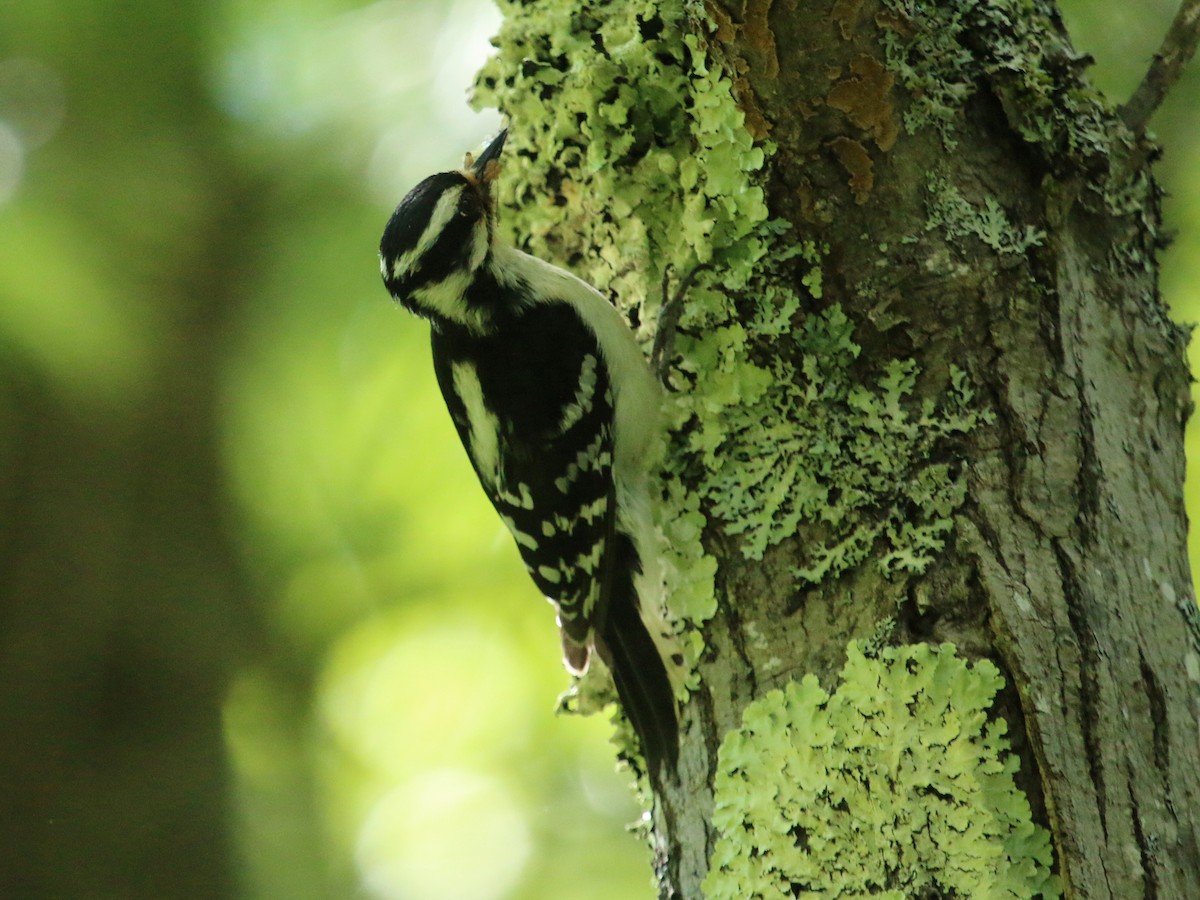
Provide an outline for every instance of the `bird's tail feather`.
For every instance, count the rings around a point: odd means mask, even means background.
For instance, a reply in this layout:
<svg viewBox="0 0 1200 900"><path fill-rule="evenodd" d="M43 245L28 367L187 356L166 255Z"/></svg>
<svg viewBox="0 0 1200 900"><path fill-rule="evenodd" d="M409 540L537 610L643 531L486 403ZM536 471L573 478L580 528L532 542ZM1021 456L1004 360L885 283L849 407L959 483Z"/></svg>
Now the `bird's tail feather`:
<svg viewBox="0 0 1200 900"><path fill-rule="evenodd" d="M659 774L663 765L674 767L678 756L678 727L673 688L659 650L640 615L633 577L633 567L620 566L615 570L621 573L613 585L601 632L597 637L597 649L609 668L622 706L637 734L651 774ZM627 551L636 554L630 543Z"/></svg>

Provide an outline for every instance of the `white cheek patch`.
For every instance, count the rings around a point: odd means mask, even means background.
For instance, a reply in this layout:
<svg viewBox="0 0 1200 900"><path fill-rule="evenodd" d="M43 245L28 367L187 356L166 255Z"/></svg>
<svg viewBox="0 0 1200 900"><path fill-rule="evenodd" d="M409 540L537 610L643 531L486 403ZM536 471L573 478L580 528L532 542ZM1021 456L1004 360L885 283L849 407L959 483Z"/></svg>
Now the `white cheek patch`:
<svg viewBox="0 0 1200 900"><path fill-rule="evenodd" d="M457 270L441 281L433 282L413 291L411 295L419 307L436 313L449 320L459 323L475 333L480 334L486 332L487 318L487 310L469 305L466 299L466 292L472 283L473 277L472 272Z"/></svg>

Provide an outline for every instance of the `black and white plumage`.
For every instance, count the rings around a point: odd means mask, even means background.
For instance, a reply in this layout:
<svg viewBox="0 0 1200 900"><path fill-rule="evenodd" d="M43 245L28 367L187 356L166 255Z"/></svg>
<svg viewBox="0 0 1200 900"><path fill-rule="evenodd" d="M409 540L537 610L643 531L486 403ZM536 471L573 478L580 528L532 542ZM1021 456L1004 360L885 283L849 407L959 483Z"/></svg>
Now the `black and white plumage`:
<svg viewBox="0 0 1200 900"><path fill-rule="evenodd" d="M505 244L496 237L496 212L490 189L507 132L502 132L479 157L461 170L430 175L407 194L388 222L380 246L382 279L396 301L431 323L433 360L437 379L457 431L484 490L512 534L535 584L557 608L565 663L575 673L586 671L593 646L609 666L621 701L637 733L652 772L677 758L677 722L672 687L660 653L638 610L643 564L653 555L645 480L660 409L661 390L623 317L598 291L574 276Z"/></svg>

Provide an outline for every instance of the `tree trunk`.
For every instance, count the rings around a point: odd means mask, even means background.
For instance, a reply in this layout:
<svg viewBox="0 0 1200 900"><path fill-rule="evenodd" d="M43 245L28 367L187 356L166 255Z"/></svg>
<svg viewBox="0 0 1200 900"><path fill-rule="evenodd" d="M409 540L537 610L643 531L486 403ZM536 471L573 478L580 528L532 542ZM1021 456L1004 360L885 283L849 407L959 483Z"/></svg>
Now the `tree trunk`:
<svg viewBox="0 0 1200 900"><path fill-rule="evenodd" d="M1159 192L1147 168L1154 151L1088 87L1052 3L849 0L806 5L751 2L683 6L633 1L511 8L479 93L508 115L524 162L510 174L507 225L531 251L570 265L638 313L647 335L672 284L688 283L670 372L672 432L662 516L674 573L667 609L678 626L689 682L679 777L657 786L654 835L664 896L950 896L1187 897L1200 882L1200 628L1186 560L1182 433L1189 406L1184 332L1169 322L1157 291Z"/></svg>

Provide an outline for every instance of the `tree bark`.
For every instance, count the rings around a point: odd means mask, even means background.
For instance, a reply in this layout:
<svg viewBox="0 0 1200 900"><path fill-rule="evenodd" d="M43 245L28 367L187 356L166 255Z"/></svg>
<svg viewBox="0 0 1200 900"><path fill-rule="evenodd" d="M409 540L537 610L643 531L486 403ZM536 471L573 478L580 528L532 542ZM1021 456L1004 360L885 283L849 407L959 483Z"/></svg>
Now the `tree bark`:
<svg viewBox="0 0 1200 900"><path fill-rule="evenodd" d="M669 519L695 524L704 554L689 556L680 530L665 526L679 572L669 604L694 664L678 778L657 786L654 833L663 896L850 896L830 868L804 875L819 858L862 868L861 889L910 896L1188 897L1200 882L1200 631L1185 547L1183 426L1190 409L1184 331L1170 322L1156 288L1161 196L1147 165L1155 151L1089 88L1053 4L846 0L806 5L726 0L675 17L634 1L548 23L515 6L480 89L522 128L534 159L513 191L514 230L532 250L574 263L626 305L641 298L647 330L665 260L713 265L686 299L673 371L675 426L667 470L689 494L668 487ZM775 147L760 175L771 217L791 230L757 257L722 218L711 149L747 136ZM951 839L925 848L941 816L967 815L958 832L974 827L962 784L1006 765L1005 801L979 808L1015 810L999 862L964 876ZM659 76L682 67L683 133L667 114L638 119L638 106L660 102L618 32L652 47ZM520 96L571 110L587 143L529 121ZM945 785L936 772L905 776L926 752L954 760L967 741L980 755ZM716 127L714 84L727 86L743 133ZM828 779L788 807L800 758ZM673 187L656 188L644 163L658 152L677 162ZM872 706L922 672L936 672L892 712ZM812 803L826 803L848 830L814 831ZM651 208L704 212L679 216L673 235L655 228ZM598 55L578 83L570 34ZM695 183L677 147L687 144L711 181ZM871 817L883 783L898 799L883 821ZM702 573L713 571L713 605L697 613ZM887 724L868 739L846 734L850 721ZM925 824L906 846L901 821L917 811ZM862 809L833 782L864 784ZM944 677L964 686L941 694L929 686ZM709 291L731 299L722 320ZM881 782L878 759L898 761ZM680 50L672 25L693 35ZM944 747L928 734L954 728ZM851 833L859 846L828 849ZM746 340L713 343L741 328Z"/></svg>

